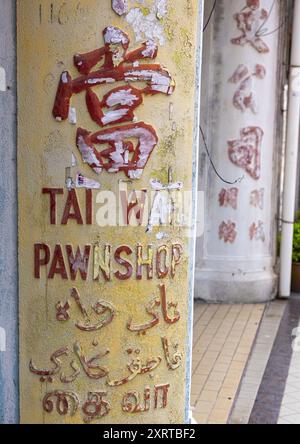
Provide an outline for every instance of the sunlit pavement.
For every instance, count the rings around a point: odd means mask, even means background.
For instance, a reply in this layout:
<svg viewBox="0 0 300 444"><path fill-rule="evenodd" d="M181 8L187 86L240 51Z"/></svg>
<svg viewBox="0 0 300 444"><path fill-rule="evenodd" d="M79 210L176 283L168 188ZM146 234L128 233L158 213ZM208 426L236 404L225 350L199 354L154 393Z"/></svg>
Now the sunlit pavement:
<svg viewBox="0 0 300 444"><path fill-rule="evenodd" d="M200 424L300 424L300 296L293 295L289 301L275 301L269 304L249 305L210 305L199 303L195 304L193 363L192 403L194 419Z"/></svg>
<svg viewBox="0 0 300 444"><path fill-rule="evenodd" d="M226 423L229 418L252 348L266 305L209 305L196 303L195 307L194 326L193 373L192 393L191 402L193 410L193 415L196 421L201 424L212 423Z"/></svg>

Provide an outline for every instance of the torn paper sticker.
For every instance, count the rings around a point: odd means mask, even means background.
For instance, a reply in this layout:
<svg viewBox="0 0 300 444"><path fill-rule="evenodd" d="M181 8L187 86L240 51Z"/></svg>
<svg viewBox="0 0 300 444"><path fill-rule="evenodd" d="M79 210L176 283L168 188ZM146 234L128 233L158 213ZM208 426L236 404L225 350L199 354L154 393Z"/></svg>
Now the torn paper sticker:
<svg viewBox="0 0 300 444"><path fill-rule="evenodd" d="M92 179L87 178L85 177L80 173L78 173L76 177L76 182L75 184L76 188L98 189L102 188L101 187L100 183Z"/></svg>

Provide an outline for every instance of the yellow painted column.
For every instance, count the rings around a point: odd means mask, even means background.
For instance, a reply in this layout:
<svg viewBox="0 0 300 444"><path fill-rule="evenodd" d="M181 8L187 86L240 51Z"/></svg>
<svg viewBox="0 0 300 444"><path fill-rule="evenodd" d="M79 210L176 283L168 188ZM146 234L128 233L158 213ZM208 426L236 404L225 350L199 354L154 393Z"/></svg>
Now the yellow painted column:
<svg viewBox="0 0 300 444"><path fill-rule="evenodd" d="M199 80L197 76L200 49L199 34L200 1L192 0L146 0L142 2L115 0L19 0L18 5L18 123L20 313L20 398L22 423L101 423L105 424L150 423L176 424L188 422L191 342L193 239L192 219L195 196L196 158Z"/></svg>

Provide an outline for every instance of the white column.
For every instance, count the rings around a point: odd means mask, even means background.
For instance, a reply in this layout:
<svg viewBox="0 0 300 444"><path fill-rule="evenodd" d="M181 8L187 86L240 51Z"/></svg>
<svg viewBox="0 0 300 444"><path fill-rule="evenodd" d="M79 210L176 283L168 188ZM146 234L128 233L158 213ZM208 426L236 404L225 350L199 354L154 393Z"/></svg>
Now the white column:
<svg viewBox="0 0 300 444"><path fill-rule="evenodd" d="M296 0L294 6L294 17L292 41L291 62L290 75L287 132L287 141L285 165L284 190L283 207L283 220L281 245L280 278L280 296L285 298L290 296L291 292L291 281L292 259L294 224L297 178L298 162L299 140L300 97L300 1Z"/></svg>
<svg viewBox="0 0 300 444"><path fill-rule="evenodd" d="M202 125L208 148L217 171L228 184L219 178L206 157L200 169L201 181L206 193L205 224L204 238L198 243L198 257L196 275L196 298L212 301L233 302L258 302L272 299L277 294L277 278L274 272L275 258L277 186L276 161L280 143L276 138L276 124L278 105L281 93L278 83L278 61L280 14L280 2L271 0L218 0L213 17L206 31L210 47L207 71L203 77L204 84L203 93L206 97L207 109L203 111Z"/></svg>

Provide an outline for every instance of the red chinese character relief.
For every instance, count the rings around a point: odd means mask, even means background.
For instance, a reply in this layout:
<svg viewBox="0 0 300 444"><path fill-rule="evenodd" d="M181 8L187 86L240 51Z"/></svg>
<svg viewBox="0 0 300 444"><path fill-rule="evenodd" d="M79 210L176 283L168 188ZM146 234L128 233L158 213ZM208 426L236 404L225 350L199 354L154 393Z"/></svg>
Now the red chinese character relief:
<svg viewBox="0 0 300 444"><path fill-rule="evenodd" d="M236 45L245 46L243 45L249 44L260 53L268 53L270 50L267 44L263 41L262 37L265 32L264 26L267 21L269 17L268 11L260 7L260 0L246 0L246 6L238 13L233 16L237 24L237 29L241 32L240 36L232 39L231 42Z"/></svg>
<svg viewBox="0 0 300 444"><path fill-rule="evenodd" d="M227 207L231 206L232 208L236 210L238 205L238 195L239 191L238 188L234 188L226 189L223 188L219 194L219 201L220 207Z"/></svg>
<svg viewBox="0 0 300 444"><path fill-rule="evenodd" d="M249 233L251 241L253 241L253 240L265 242L266 238L265 234L264 223L261 221L257 222L259 223L254 223L250 226Z"/></svg>
<svg viewBox="0 0 300 444"><path fill-rule="evenodd" d="M228 141L228 149L229 157L233 164L239 167L244 169L254 180L259 180L261 175L261 146L264 134L263 130L258 127L248 127L240 130L240 139Z"/></svg>
<svg viewBox="0 0 300 444"><path fill-rule="evenodd" d="M254 208L258 208L262 210L264 209L264 197L265 191L262 187L262 189L255 190L251 192L250 197L250 205L254 207Z"/></svg>
<svg viewBox="0 0 300 444"><path fill-rule="evenodd" d="M219 239L224 241L225 243L229 243L233 244L235 241L237 236L236 223L229 221L227 223L223 221L220 226L219 229Z"/></svg>
<svg viewBox="0 0 300 444"><path fill-rule="evenodd" d="M273 9L274 4L269 11L261 7L261 0L246 0L246 4L244 8L234 16L240 35L231 40L232 44L241 46L250 45L259 53L263 54L271 52L263 37L268 34L266 26ZM261 154L264 131L258 126L248 126L240 130L240 136L237 140L228 140L228 152L229 158L233 164L242 169L254 180L257 181L261 178ZM244 64L240 64L228 81L238 86L233 97L233 103L234 107L244 113L249 110L254 114L258 113L257 95L254 87L256 81L263 80L266 76L266 70L264 66L260 64L255 64L254 69ZM237 235L236 224L231 221L221 223L219 230L219 237L226 243L234 243ZM259 221L250 225L249 234L251 241L260 241L265 242L266 239L264 225L263 221ZM250 194L250 205L255 208L260 210L264 210L264 198L265 190L263 188L253 190ZM219 196L220 206L231 206L236 209L233 189L229 190L223 189Z"/></svg>
<svg viewBox="0 0 300 444"><path fill-rule="evenodd" d="M234 95L233 99L233 103L236 108L244 113L249 108L255 115L258 111L257 98L253 88L254 78L260 79L264 79L266 75L266 69L261 65L257 64L255 67L253 72L245 65L239 65L233 75L229 80L230 83L238 84L238 87Z"/></svg>
<svg viewBox="0 0 300 444"><path fill-rule="evenodd" d="M99 175L103 170L113 173L124 172L131 179L139 179L158 141L158 137L154 128L146 123L137 121L134 110L143 103L143 96L159 94L171 95L175 88L175 83L167 69L158 64L144 62L148 60L152 60L157 57L158 47L153 41L147 41L138 49L128 52L130 41L128 35L118 28L109 25L103 32L105 46L88 53L75 55L74 60L75 66L81 75L73 80L68 72L62 72L53 110L53 116L59 121L66 120L70 112L70 102L73 95L86 91L86 104L91 118L102 128L109 125L117 125L94 133L82 128L77 129L77 147L81 154L83 162L88 164ZM123 81L123 85L111 89L101 100L93 90L97 86L119 83ZM131 83L144 82L144 87L134 88ZM94 66L102 62L102 67L93 71ZM97 150L96 145L105 146L101 151Z"/></svg>

